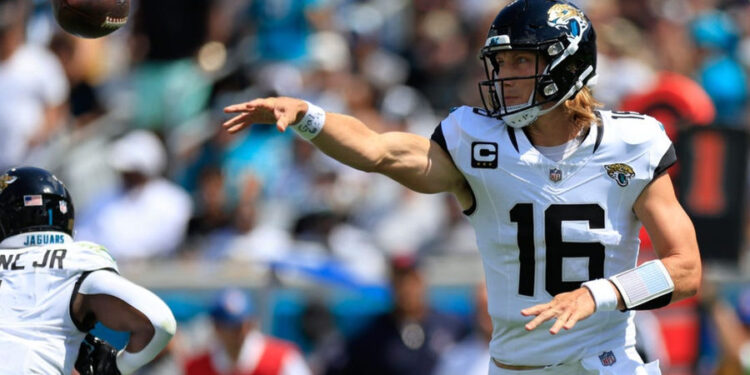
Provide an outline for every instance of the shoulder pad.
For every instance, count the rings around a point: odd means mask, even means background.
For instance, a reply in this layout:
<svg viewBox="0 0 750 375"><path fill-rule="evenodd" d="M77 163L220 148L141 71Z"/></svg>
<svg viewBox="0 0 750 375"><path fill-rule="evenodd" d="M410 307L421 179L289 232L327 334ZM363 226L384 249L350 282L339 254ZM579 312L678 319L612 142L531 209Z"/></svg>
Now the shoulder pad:
<svg viewBox="0 0 750 375"><path fill-rule="evenodd" d="M104 246L92 242L84 241L74 243L80 252L81 252L82 260L86 262L88 269L112 268L119 272L116 261Z"/></svg>
<svg viewBox="0 0 750 375"><path fill-rule="evenodd" d="M650 116L640 114L633 112L610 112L606 114L610 117L611 127L616 129L624 142L634 145L646 143L660 136L667 136L664 127L658 120Z"/></svg>

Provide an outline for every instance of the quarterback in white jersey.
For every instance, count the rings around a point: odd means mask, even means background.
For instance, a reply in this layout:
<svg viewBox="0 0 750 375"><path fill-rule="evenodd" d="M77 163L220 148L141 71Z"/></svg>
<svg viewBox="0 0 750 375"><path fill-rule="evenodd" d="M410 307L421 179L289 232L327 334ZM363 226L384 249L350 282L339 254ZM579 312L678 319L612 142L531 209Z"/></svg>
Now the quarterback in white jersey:
<svg viewBox="0 0 750 375"><path fill-rule="evenodd" d="M611 276L635 267L640 243L638 237L641 225L631 208L643 189L675 162L674 150L661 125L653 118L627 113L598 112L601 119L598 125L590 127L575 150L563 160L551 160L535 148L522 130L499 124L497 120L476 114L472 108L461 107L440 124L433 137L451 156L455 164L470 184L475 198L475 205L465 212L476 231L484 266L494 330L490 353L501 363L565 363L615 348L635 345L635 331L632 321L634 312L606 311L578 323L574 330L562 331L552 340L544 330L526 331L527 318L518 313L522 310L546 302L557 294L578 289L582 282Z"/></svg>
<svg viewBox="0 0 750 375"><path fill-rule="evenodd" d="M71 236L74 218L74 208L67 190L59 180L43 169L26 167L11 169L0 176L0 350L5 358L0 363L0 375L23 374L71 374L74 367L82 374L127 374L151 360L164 347L175 332L175 321L168 307L152 293L119 276L116 262L102 246L86 242L74 242ZM104 342L87 335L97 321L115 330L130 332L131 336L127 347L119 352Z"/></svg>
<svg viewBox="0 0 750 375"><path fill-rule="evenodd" d="M273 123L282 132L288 127L337 160L361 170L381 173L416 191L426 193L450 192L456 197L474 227L485 270L493 333L490 345L490 374L659 374L658 362L644 364L634 348L633 310L657 308L696 294L702 269L693 225L675 197L671 181L665 170L676 161L673 147L658 121L635 113L600 111L587 86L596 75L596 46L593 25L580 9L565 0L516 0L501 10L493 22L481 52L487 79L479 84L485 108L460 107L443 120L430 139L403 132L376 133L356 118L327 112L313 104L293 98L262 98L225 107L225 112L237 114L222 125L232 134L256 123ZM641 224L647 229L659 259L636 265Z"/></svg>

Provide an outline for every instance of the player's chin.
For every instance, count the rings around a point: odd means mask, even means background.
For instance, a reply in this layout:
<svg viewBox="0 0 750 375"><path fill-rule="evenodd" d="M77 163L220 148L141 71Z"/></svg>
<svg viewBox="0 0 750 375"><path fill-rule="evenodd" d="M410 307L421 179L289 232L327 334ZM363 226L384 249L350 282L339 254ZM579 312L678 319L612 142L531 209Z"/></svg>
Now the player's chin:
<svg viewBox="0 0 750 375"><path fill-rule="evenodd" d="M520 97L511 96L507 96L509 97L505 97L504 103L506 107L511 107L516 106L521 104L525 104L525 100L524 102Z"/></svg>

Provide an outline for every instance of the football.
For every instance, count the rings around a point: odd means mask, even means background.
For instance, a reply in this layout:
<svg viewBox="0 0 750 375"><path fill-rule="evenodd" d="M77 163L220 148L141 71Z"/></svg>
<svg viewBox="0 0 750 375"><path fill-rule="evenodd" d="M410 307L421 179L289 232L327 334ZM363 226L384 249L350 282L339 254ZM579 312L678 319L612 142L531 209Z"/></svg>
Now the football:
<svg viewBox="0 0 750 375"><path fill-rule="evenodd" d="M130 6L130 0L51 0L54 15L61 28L70 33L80 37L89 38L98 38L109 34L118 29L127 23Z"/></svg>

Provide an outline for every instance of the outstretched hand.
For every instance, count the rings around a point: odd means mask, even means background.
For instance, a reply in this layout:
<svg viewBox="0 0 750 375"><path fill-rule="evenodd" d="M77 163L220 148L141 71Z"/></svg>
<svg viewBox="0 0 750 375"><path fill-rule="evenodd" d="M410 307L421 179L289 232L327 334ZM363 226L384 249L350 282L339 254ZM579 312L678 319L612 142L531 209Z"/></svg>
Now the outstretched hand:
<svg viewBox="0 0 750 375"><path fill-rule="evenodd" d="M533 306L521 311L522 316L535 316L535 318L525 325L526 330L530 331L535 329L544 322L553 318L557 319L549 331L552 335L556 334L563 328L569 331L579 321L585 319L594 313L596 306L593 298L589 291L584 287L581 288L568 292L558 294L550 302Z"/></svg>
<svg viewBox="0 0 750 375"><path fill-rule="evenodd" d="M254 124L275 124L278 130L282 132L291 124L295 123L303 117L307 110L307 103L298 99L286 97L274 97L270 98L262 98L243 103L231 105L224 108L224 113L233 113L238 115L223 123L222 127L230 133L235 133Z"/></svg>

